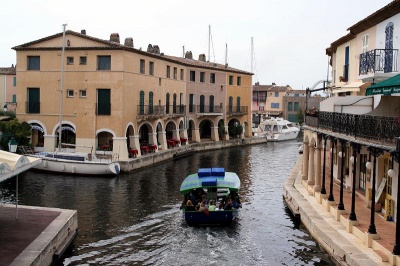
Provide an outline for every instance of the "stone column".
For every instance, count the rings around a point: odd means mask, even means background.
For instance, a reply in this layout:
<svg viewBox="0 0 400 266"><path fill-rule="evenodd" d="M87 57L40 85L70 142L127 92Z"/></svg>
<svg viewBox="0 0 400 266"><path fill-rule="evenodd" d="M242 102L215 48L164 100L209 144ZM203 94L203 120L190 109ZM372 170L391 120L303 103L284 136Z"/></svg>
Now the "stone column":
<svg viewBox="0 0 400 266"><path fill-rule="evenodd" d="M130 147L128 148L134 149L138 149L136 150L140 149L140 147L136 147L135 138L135 136L134 135L130 135L129 137L130 143Z"/></svg>
<svg viewBox="0 0 400 266"><path fill-rule="evenodd" d="M149 137L149 144L154 145L156 145L158 148L157 137L157 133L148 133ZM155 152L158 152L158 149L156 149Z"/></svg>
<svg viewBox="0 0 400 266"><path fill-rule="evenodd" d="M137 149L138 152L137 157L141 157L141 152L140 148L139 135L134 135L133 137L134 141L134 145L135 149Z"/></svg>
<svg viewBox="0 0 400 266"><path fill-rule="evenodd" d="M218 127L211 127L211 139L215 141L219 141Z"/></svg>
<svg viewBox="0 0 400 266"><path fill-rule="evenodd" d="M315 181L314 180L314 144L310 144L308 148L309 150L309 156L308 175L308 179L307 184L310 185L314 185Z"/></svg>
<svg viewBox="0 0 400 266"><path fill-rule="evenodd" d="M173 135L173 139L180 140L179 132L179 128L178 130L172 130ZM180 145L182 144L178 144L178 148Z"/></svg>
<svg viewBox="0 0 400 266"><path fill-rule="evenodd" d="M317 151L317 163L315 171L315 179L314 192L320 192L321 190L321 152L322 148L321 147L320 142L318 142Z"/></svg>
<svg viewBox="0 0 400 266"><path fill-rule="evenodd" d="M192 140L197 143L200 143L201 142L200 137L200 135L199 128L194 128L192 132Z"/></svg>
<svg viewBox="0 0 400 266"><path fill-rule="evenodd" d="M228 126L224 126L226 134L225 136L225 140L229 140L229 132L228 134L229 130L228 132Z"/></svg>
<svg viewBox="0 0 400 266"><path fill-rule="evenodd" d="M166 132L164 131L159 131L158 133L160 137L159 137L158 141L160 142L161 148L163 150L167 150L168 148L166 138Z"/></svg>
<svg viewBox="0 0 400 266"><path fill-rule="evenodd" d="M43 150L46 152L54 152L57 142L57 135L44 135L44 145Z"/></svg>
<svg viewBox="0 0 400 266"><path fill-rule="evenodd" d="M303 165L302 180L307 180L308 174L308 169L309 153L308 144L307 142L303 142Z"/></svg>
<svg viewBox="0 0 400 266"><path fill-rule="evenodd" d="M114 137L113 140L113 144L112 159L116 161L123 160L127 160L129 159L127 145L127 138L125 137Z"/></svg>

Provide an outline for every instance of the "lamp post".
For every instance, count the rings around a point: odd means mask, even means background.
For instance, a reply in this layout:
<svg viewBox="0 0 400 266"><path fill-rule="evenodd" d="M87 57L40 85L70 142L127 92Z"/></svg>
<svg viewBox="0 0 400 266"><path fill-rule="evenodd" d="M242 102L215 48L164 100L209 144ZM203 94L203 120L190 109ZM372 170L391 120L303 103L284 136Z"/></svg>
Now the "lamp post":
<svg viewBox="0 0 400 266"><path fill-rule="evenodd" d="M352 165L352 200L351 211L349 216L349 220L356 221L357 219L355 211L355 201L356 181L356 168L357 162L356 164L357 153L361 152L360 151L360 147L358 144L354 143L353 144L353 154L350 158L350 162Z"/></svg>
<svg viewBox="0 0 400 266"><path fill-rule="evenodd" d="M15 153L17 149L18 144L14 138L10 138L12 139L8 142L8 147L10 152Z"/></svg>
<svg viewBox="0 0 400 266"><path fill-rule="evenodd" d="M375 210L375 200L376 188L375 190L376 182L376 163L377 157L381 155L382 153L383 152L379 149L374 147L369 147L368 149L373 156L373 163L369 162L366 163L366 168L370 170L373 168L372 181L372 186L371 207L371 211L370 224L368 229L368 233L373 234L377 234L376 227L374 222Z"/></svg>
<svg viewBox="0 0 400 266"><path fill-rule="evenodd" d="M345 210L343 200L343 194L344 180L344 176L343 172L344 164L345 153L344 151L345 145L344 141L341 140L341 149L342 149L338 154L341 159L341 163L340 180L340 195L338 207L338 210Z"/></svg>
<svg viewBox="0 0 400 266"><path fill-rule="evenodd" d="M333 159L334 152L335 140L332 136L330 140L331 144L331 161L330 178L330 192L328 197L328 201L334 201L333 190L333 169L334 157Z"/></svg>

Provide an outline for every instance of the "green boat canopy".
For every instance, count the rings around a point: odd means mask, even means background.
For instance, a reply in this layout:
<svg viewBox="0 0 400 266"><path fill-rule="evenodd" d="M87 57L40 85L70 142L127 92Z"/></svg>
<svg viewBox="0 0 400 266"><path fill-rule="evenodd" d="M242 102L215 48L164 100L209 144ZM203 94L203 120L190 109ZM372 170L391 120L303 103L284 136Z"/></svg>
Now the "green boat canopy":
<svg viewBox="0 0 400 266"><path fill-rule="evenodd" d="M236 173L230 172L225 172L223 168L202 168L198 170L198 173L187 176L181 185L180 190L180 194L185 194L189 193L192 189L201 188L228 188L233 191L238 191L240 187L240 180Z"/></svg>
<svg viewBox="0 0 400 266"><path fill-rule="evenodd" d="M395 76L378 83L371 86L366 89L366 96L373 95L390 95L396 93L400 93L400 74L399 74Z"/></svg>

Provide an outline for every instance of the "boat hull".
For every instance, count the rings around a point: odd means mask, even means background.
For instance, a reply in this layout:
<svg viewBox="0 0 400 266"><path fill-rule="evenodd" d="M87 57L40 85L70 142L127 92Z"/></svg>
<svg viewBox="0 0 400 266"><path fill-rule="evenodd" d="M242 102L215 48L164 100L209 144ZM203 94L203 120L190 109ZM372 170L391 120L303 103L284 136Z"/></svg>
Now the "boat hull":
<svg viewBox="0 0 400 266"><path fill-rule="evenodd" d="M74 161L62 160L47 158L42 158L42 162L33 168L35 170L46 172L74 175L91 175L108 176L112 176L117 175L120 171L120 167L119 163L115 162L108 163L94 162L82 162Z"/></svg>
<svg viewBox="0 0 400 266"><path fill-rule="evenodd" d="M220 211L211 211L206 214L205 212L193 211L184 211L184 213L185 219L188 225L222 225L224 226L229 225L236 219L238 214L238 210L222 210Z"/></svg>
<svg viewBox="0 0 400 266"><path fill-rule="evenodd" d="M296 139L300 131L301 130L292 130L294 131L289 131L277 133L270 133L266 134L268 142L269 141L282 141Z"/></svg>

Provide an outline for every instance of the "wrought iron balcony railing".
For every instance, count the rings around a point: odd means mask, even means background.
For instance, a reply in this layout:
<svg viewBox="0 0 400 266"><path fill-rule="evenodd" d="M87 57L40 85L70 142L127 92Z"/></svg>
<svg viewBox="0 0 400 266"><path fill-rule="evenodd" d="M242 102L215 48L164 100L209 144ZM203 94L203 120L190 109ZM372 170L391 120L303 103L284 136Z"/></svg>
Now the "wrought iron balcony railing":
<svg viewBox="0 0 400 266"><path fill-rule="evenodd" d="M398 49L375 49L359 55L359 75L362 75L372 73L384 73L397 72Z"/></svg>
<svg viewBox="0 0 400 266"><path fill-rule="evenodd" d="M149 115L154 116L163 116L166 114L165 107L166 106L152 105L138 105L137 108L137 112L139 116L145 116Z"/></svg>
<svg viewBox="0 0 400 266"><path fill-rule="evenodd" d="M228 115L244 115L248 113L248 107L246 106L226 106L227 114Z"/></svg>
<svg viewBox="0 0 400 266"><path fill-rule="evenodd" d="M221 106L207 105L197 105L195 109L196 111L196 113L212 113L210 114L217 113L222 113L223 111Z"/></svg>
<svg viewBox="0 0 400 266"><path fill-rule="evenodd" d="M306 125L327 130L338 133L357 138L363 138L373 140L375 140L386 143L395 143L395 137L400 137L400 125L397 117L372 116L370 115L358 115L345 113L325 112L319 112L315 115L306 114L305 119Z"/></svg>
<svg viewBox="0 0 400 266"><path fill-rule="evenodd" d="M137 107L138 115L141 116L155 116L160 117L168 115L185 115L186 111L186 106L184 105L138 105Z"/></svg>

